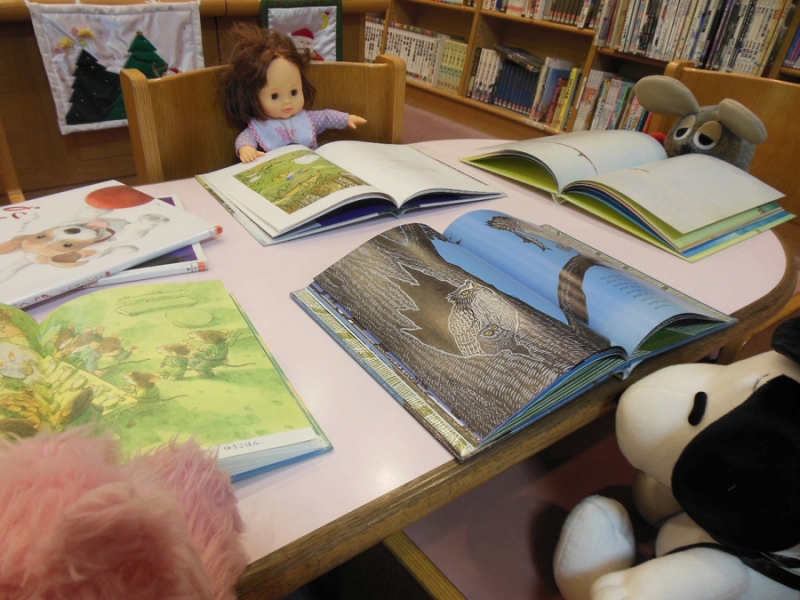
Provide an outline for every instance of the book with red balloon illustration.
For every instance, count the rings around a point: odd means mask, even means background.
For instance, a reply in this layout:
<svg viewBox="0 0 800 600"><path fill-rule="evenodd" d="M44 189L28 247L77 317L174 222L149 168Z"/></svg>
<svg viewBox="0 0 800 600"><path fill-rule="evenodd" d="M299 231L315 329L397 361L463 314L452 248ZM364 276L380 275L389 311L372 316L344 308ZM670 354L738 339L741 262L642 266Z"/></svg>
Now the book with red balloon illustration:
<svg viewBox="0 0 800 600"><path fill-rule="evenodd" d="M32 200L0 207L0 302L22 308L84 286L154 258L221 234L221 228L217 225L119 182L111 180Z"/></svg>

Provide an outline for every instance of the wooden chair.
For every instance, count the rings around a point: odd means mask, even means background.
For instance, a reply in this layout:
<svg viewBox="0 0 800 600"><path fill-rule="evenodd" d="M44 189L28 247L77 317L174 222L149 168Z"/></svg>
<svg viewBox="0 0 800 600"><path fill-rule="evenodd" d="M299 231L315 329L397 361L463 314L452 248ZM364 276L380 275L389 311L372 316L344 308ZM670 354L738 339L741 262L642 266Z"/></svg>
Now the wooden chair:
<svg viewBox="0 0 800 600"><path fill-rule="evenodd" d="M243 126L228 122L218 92L218 80L222 67L217 66L188 72L150 81L136 69L122 69L121 80L139 184L152 183L189 177L228 166L238 161L233 143ZM319 137L320 144L340 138L389 143L401 143L405 86L405 64L400 58L381 55L374 64L345 62L314 62L307 68L307 75L317 90L314 108L334 109L364 117L368 122L355 130L328 130Z"/></svg>
<svg viewBox="0 0 800 600"><path fill-rule="evenodd" d="M21 202L25 200L17 177L17 173L14 165L9 143L7 139L2 120L0 120L0 181L4 186L6 195L11 203Z"/></svg>
<svg viewBox="0 0 800 600"><path fill-rule="evenodd" d="M800 171L797 167L797 158L800 153L800 122L796 117L796 107L800 105L800 85L772 79L697 69L690 61L673 61L666 66L665 75L678 79L692 91L701 106L716 104L724 98L731 98L737 100L755 112L765 124L769 138L757 147L750 173L782 192L787 197L781 202L785 209L800 216ZM744 347L763 332L766 338L771 338L771 330L779 323L800 309L800 295L795 294L777 316L763 324L747 339L740 340L724 348L719 358L720 362L731 362L743 354ZM794 219L776 229L794 259L800 261L800 221ZM650 131L667 132L678 118L654 115ZM759 343L759 348L767 349L768 340Z"/></svg>

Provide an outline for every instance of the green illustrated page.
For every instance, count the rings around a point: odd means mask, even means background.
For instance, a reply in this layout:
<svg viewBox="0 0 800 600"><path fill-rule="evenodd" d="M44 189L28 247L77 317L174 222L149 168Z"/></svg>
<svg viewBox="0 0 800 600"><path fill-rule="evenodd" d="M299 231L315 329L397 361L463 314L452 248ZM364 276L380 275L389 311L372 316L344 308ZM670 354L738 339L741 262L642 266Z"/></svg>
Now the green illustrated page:
<svg viewBox="0 0 800 600"><path fill-rule="evenodd" d="M175 438L181 441L193 434L204 446L220 446L231 445L235 454L237 442L257 440L266 445L276 445L271 438L286 438L290 433L312 431L310 419L234 301L219 280L178 284L159 284L105 289L77 298L56 309L39 325L23 311L0 304L0 433L29 436L46 427L57 430L83 425L113 432L127 452L154 447Z"/></svg>

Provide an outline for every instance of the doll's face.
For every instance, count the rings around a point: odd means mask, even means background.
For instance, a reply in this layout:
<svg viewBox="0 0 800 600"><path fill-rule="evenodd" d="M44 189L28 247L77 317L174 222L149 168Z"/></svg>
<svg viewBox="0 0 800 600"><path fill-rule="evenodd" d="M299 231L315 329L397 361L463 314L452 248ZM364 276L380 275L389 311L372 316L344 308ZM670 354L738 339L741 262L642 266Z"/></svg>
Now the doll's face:
<svg viewBox="0 0 800 600"><path fill-rule="evenodd" d="M301 74L298 68L291 62L283 58L276 58L267 69L267 82L258 95L259 103L269 117L275 119L288 119L299 113L303 109L304 103Z"/></svg>

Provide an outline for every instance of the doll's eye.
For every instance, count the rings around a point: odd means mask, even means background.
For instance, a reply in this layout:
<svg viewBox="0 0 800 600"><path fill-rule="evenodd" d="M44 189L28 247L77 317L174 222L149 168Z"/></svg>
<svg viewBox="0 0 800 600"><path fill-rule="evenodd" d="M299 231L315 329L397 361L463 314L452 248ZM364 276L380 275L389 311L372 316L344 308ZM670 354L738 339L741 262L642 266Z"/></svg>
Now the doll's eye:
<svg viewBox="0 0 800 600"><path fill-rule="evenodd" d="M688 421L690 425L695 426L699 424L702 420L707 406L707 394L701 391L696 393L695 395L692 409L688 417Z"/></svg>
<svg viewBox="0 0 800 600"><path fill-rule="evenodd" d="M694 115L689 115L679 122L674 131L673 139L677 141L682 141L689 137L695 124L696 119Z"/></svg>
<svg viewBox="0 0 800 600"><path fill-rule="evenodd" d="M722 125L716 121L710 121L703 124L697 131L693 139L695 145L700 149L705 150L709 150L716 146L721 138L723 131Z"/></svg>
<svg viewBox="0 0 800 600"><path fill-rule="evenodd" d="M299 91L297 90L292 90L291 95L294 97L298 95L299 93Z"/></svg>
<svg viewBox="0 0 800 600"><path fill-rule="evenodd" d="M277 100L279 97L280 96L276 93L274 93L270 96L272 100Z"/></svg>

